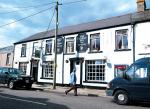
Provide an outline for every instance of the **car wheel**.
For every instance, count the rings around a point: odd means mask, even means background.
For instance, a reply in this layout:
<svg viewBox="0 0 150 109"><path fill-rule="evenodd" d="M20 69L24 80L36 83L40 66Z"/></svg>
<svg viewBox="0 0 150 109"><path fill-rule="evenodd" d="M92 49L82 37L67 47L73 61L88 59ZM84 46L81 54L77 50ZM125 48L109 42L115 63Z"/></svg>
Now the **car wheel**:
<svg viewBox="0 0 150 109"><path fill-rule="evenodd" d="M9 87L10 89L14 89L15 87L15 86L13 81L10 81L9 83Z"/></svg>
<svg viewBox="0 0 150 109"><path fill-rule="evenodd" d="M128 103L129 102L129 98L127 92L122 90L119 90L115 92L114 96L114 100L117 104L122 105L124 105Z"/></svg>

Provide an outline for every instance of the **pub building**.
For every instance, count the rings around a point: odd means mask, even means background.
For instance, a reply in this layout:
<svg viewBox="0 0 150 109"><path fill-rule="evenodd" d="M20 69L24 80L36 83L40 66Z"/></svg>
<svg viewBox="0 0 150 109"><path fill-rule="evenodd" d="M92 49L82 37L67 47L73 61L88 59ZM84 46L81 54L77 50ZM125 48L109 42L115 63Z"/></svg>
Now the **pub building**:
<svg viewBox="0 0 150 109"><path fill-rule="evenodd" d="M105 19L66 27L59 28L58 32L57 43L57 54L56 77L56 85L65 85L69 84L69 80L70 74L74 68L76 68L77 80L77 84L81 86L100 87L106 87L106 84L114 78L116 77L120 77L127 68L132 63L137 59L142 57L146 57L150 55L150 37L149 39L150 31L149 32L150 24L150 10L146 9L144 0L137 0L137 4L138 10L137 12ZM54 75L55 46L55 29L47 31L38 33L19 41L14 44L14 58L13 67L18 68L26 72L26 74L34 77L34 82L47 83L52 84Z"/></svg>

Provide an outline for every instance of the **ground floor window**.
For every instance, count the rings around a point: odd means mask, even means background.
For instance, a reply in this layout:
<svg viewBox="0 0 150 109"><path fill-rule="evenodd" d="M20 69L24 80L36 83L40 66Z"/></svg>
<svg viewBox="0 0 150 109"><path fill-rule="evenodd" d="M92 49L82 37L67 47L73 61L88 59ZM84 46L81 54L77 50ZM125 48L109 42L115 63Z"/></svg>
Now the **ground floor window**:
<svg viewBox="0 0 150 109"><path fill-rule="evenodd" d="M22 70L26 75L27 71L27 66L28 62L19 62L19 69Z"/></svg>
<svg viewBox="0 0 150 109"><path fill-rule="evenodd" d="M46 61L48 62L43 62L42 71L42 77L44 78L53 79L54 67L54 62L52 61Z"/></svg>
<svg viewBox="0 0 150 109"><path fill-rule="evenodd" d="M128 65L115 65L114 68L114 72L115 70L114 75L116 77L123 77L125 69L126 71L128 67Z"/></svg>
<svg viewBox="0 0 150 109"><path fill-rule="evenodd" d="M106 61L102 59L100 60L87 60L85 65L86 67L86 81L90 81L89 82L91 81L98 82L105 82L105 63Z"/></svg>

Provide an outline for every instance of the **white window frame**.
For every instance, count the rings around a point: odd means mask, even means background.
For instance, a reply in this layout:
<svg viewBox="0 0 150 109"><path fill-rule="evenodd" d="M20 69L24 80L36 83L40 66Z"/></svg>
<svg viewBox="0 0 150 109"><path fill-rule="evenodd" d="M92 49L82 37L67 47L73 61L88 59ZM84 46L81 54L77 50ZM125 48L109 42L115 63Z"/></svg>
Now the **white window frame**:
<svg viewBox="0 0 150 109"><path fill-rule="evenodd" d="M44 63L43 61L42 70L42 78L51 79L53 79L54 74L53 76L54 72L54 61L45 61Z"/></svg>
<svg viewBox="0 0 150 109"><path fill-rule="evenodd" d="M26 57L26 50L27 44L22 44L21 53L21 57Z"/></svg>
<svg viewBox="0 0 150 109"><path fill-rule="evenodd" d="M75 49L75 41L74 37L68 37L70 38L66 38L66 53L74 53Z"/></svg>
<svg viewBox="0 0 150 109"><path fill-rule="evenodd" d="M122 50L129 49L129 47L128 42L129 44L128 37L128 29L124 29L120 30L116 30L115 37L115 49L118 50Z"/></svg>
<svg viewBox="0 0 150 109"><path fill-rule="evenodd" d="M27 72L27 66L28 62L19 62L19 69L22 71L26 74Z"/></svg>
<svg viewBox="0 0 150 109"><path fill-rule="evenodd" d="M91 34L90 37L90 52L99 52L100 50L100 33L94 33L96 34Z"/></svg>
<svg viewBox="0 0 150 109"><path fill-rule="evenodd" d="M51 40L46 40L45 49L45 54L47 55L52 54L52 45L53 41Z"/></svg>
<svg viewBox="0 0 150 109"><path fill-rule="evenodd" d="M86 81L91 82L89 81L94 82L105 82L106 77L105 76L105 69L106 65L105 64L106 60L104 59L100 59L102 60L86 60L86 65L85 63L86 69Z"/></svg>

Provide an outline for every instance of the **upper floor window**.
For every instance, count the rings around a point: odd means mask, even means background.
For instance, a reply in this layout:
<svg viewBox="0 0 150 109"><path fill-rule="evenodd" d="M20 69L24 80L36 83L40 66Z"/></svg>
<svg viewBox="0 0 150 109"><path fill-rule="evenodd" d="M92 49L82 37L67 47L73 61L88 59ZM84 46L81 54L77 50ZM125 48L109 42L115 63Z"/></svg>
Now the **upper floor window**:
<svg viewBox="0 0 150 109"><path fill-rule="evenodd" d="M115 46L116 50L128 49L128 30L126 29L124 30L117 30L116 33L115 37L115 41L116 45L115 43L116 48Z"/></svg>
<svg viewBox="0 0 150 109"><path fill-rule="evenodd" d="M21 57L26 57L26 44L22 44L21 53Z"/></svg>
<svg viewBox="0 0 150 109"><path fill-rule="evenodd" d="M7 56L6 65L10 65L11 63L11 59L10 61L11 55L11 53L8 53Z"/></svg>
<svg viewBox="0 0 150 109"><path fill-rule="evenodd" d="M66 53L73 53L74 51L74 37L70 37L72 38L67 38L66 41Z"/></svg>
<svg viewBox="0 0 150 109"><path fill-rule="evenodd" d="M40 56L40 49L39 44L40 43L36 42L34 43L33 44L33 54L32 55L39 58Z"/></svg>
<svg viewBox="0 0 150 109"><path fill-rule="evenodd" d="M45 50L45 54L51 54L52 52L52 40L47 40L46 43Z"/></svg>
<svg viewBox="0 0 150 109"><path fill-rule="evenodd" d="M90 39L90 52L96 52L100 51L100 34L98 33L94 34L91 34Z"/></svg>

